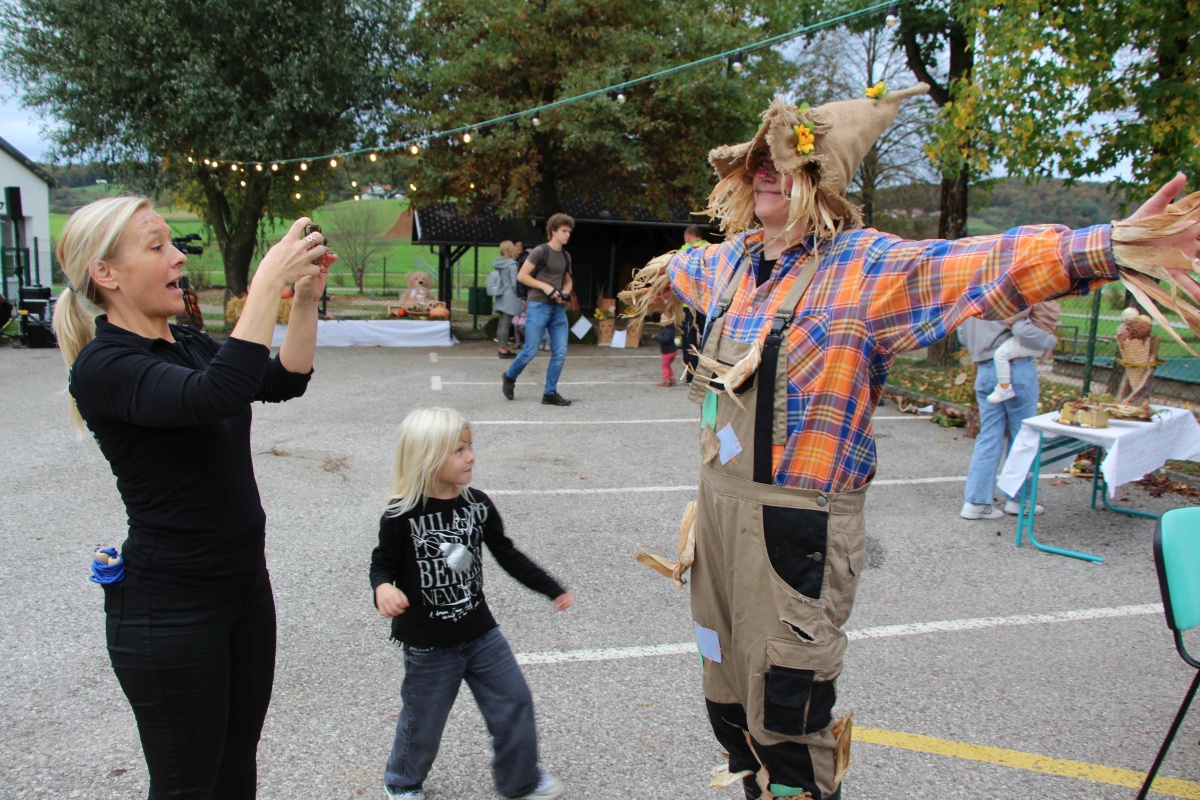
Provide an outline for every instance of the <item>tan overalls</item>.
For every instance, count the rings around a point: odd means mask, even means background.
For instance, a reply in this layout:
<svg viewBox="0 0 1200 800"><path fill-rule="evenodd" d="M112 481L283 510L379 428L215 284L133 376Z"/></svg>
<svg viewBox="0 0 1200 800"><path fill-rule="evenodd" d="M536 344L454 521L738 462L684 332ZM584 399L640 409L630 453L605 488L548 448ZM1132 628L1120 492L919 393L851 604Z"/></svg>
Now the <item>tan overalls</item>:
<svg viewBox="0 0 1200 800"><path fill-rule="evenodd" d="M716 661L710 643L703 665L703 689L715 737L729 753L729 772L752 771L746 795L786 797L839 798L841 777L848 765L850 730L849 720L834 722L832 712L847 639L842 627L850 613L865 557L865 532L862 511L866 488L836 494L777 486L773 481L772 446L786 444L787 327L819 261L812 255L774 317L766 319L758 338L763 343L762 366L736 390L745 410L720 391L722 384L695 380L689 398L703 406L702 424L710 428L705 437L729 427L743 450L730 461L719 455L702 464L698 497L691 602L698 638L716 636L720 660ZM725 364L735 364L751 346L722 337L724 318L744 268L753 261L747 254L728 285L703 343L704 354ZM700 378L712 377L710 371L700 368Z"/></svg>

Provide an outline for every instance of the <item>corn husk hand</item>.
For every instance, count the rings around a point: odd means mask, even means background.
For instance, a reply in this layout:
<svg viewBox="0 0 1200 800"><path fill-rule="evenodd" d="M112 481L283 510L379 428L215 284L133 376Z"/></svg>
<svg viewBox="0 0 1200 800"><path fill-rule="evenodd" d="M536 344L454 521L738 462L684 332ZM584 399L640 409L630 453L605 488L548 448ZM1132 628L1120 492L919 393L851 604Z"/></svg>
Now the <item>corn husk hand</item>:
<svg viewBox="0 0 1200 800"><path fill-rule="evenodd" d="M673 580L678 590L687 582L683 576L694 563L695 547L695 537L696 501L691 501L686 507L681 519L677 550L677 560L673 562L644 550L639 550L635 556L636 561Z"/></svg>
<svg viewBox="0 0 1200 800"><path fill-rule="evenodd" d="M745 406L735 392L751 376L755 374L761 364L762 344L755 341L741 359L732 365L727 365L708 356L693 348L692 352L698 359L698 365L708 370L711 376L703 375L696 371L693 380L698 380L711 386L714 381L720 383L725 394L730 397L740 409L745 410Z"/></svg>
<svg viewBox="0 0 1200 800"><path fill-rule="evenodd" d="M1178 203L1168 205L1164 213L1141 218L1114 222L1112 234L1113 252L1118 264L1119 277L1147 314L1192 355L1200 358L1199 354L1181 338L1165 315L1168 310L1175 313L1193 333L1200 335L1200 305L1195 297L1200 287L1191 277L1175 275L1171 270L1178 270L1188 273L1196 271L1196 263L1177 248L1136 245L1132 244L1174 237L1185 232L1200 221L1200 191L1187 196ZM1159 281L1167 283L1167 289L1160 285Z"/></svg>

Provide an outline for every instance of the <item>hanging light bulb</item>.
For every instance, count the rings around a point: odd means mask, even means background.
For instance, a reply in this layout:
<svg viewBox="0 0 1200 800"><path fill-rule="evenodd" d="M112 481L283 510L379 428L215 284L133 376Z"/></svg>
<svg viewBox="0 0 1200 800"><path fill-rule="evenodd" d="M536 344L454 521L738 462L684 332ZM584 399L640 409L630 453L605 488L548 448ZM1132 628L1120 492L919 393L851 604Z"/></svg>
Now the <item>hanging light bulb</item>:
<svg viewBox="0 0 1200 800"><path fill-rule="evenodd" d="M307 162L302 162L300 165L300 169L301 171L305 171L309 168Z"/></svg>
<svg viewBox="0 0 1200 800"><path fill-rule="evenodd" d="M338 163L336 158L332 158L330 161L330 167L332 168L336 168Z"/></svg>
<svg viewBox="0 0 1200 800"><path fill-rule="evenodd" d="M351 187L354 188L358 186L358 184L357 180L352 180L351 183Z"/></svg>
<svg viewBox="0 0 1200 800"><path fill-rule="evenodd" d="M738 73L742 72L744 67L741 56L740 54L735 55L731 66L734 72Z"/></svg>
<svg viewBox="0 0 1200 800"><path fill-rule="evenodd" d="M474 190L475 188L475 183L473 182L472 181L469 185L469 189Z"/></svg>
<svg viewBox="0 0 1200 800"><path fill-rule="evenodd" d="M899 23L899 10L896 5L892 5L889 9L885 22L888 27L895 28Z"/></svg>
<svg viewBox="0 0 1200 800"><path fill-rule="evenodd" d="M375 162L377 159L377 153L375 152L371 152L368 157L371 162Z"/></svg>
<svg viewBox="0 0 1200 800"><path fill-rule="evenodd" d="M188 156L187 159L188 163L194 163L194 159L192 156Z"/></svg>
<svg viewBox="0 0 1200 800"><path fill-rule="evenodd" d="M263 172L263 165L260 163L256 163L255 166L255 170L259 172Z"/></svg>
<svg viewBox="0 0 1200 800"><path fill-rule="evenodd" d="M298 174L294 174L293 176L295 181L297 182L300 181L300 175Z"/></svg>
<svg viewBox="0 0 1200 800"><path fill-rule="evenodd" d="M278 171L279 167L280 166L276 163L272 163L270 167L272 171Z"/></svg>
<svg viewBox="0 0 1200 800"><path fill-rule="evenodd" d="M468 145L471 141L472 137L470 132L464 132L462 136L462 141Z"/></svg>
<svg viewBox="0 0 1200 800"><path fill-rule="evenodd" d="M240 186L243 187L247 186L246 185L246 181L245 180L241 180L240 182Z"/></svg>
<svg viewBox="0 0 1200 800"><path fill-rule="evenodd" d="M296 192L293 197L297 200L301 199L301 194L300 192Z"/></svg>
<svg viewBox="0 0 1200 800"><path fill-rule="evenodd" d="M359 194L355 194L353 197L353 198L355 201L359 201L361 199Z"/></svg>
<svg viewBox="0 0 1200 800"><path fill-rule="evenodd" d="M534 115L531 120L531 124L536 127L540 125L540 118L536 115Z"/></svg>
<svg viewBox="0 0 1200 800"><path fill-rule="evenodd" d="M231 171L235 172L239 170L237 164L231 164L230 167L231 167Z"/></svg>
<svg viewBox="0 0 1200 800"><path fill-rule="evenodd" d="M626 101L626 96L622 90L617 95L616 99L619 104L624 104Z"/></svg>
<svg viewBox="0 0 1200 800"><path fill-rule="evenodd" d="M414 142L409 147L409 151L412 155L417 156L420 152L420 145Z"/></svg>
<svg viewBox="0 0 1200 800"><path fill-rule="evenodd" d="M204 165L208 166L210 164L210 160L207 158L206 157L203 161Z"/></svg>
<svg viewBox="0 0 1200 800"><path fill-rule="evenodd" d="M417 188L415 184L411 183L408 184L410 190L413 191L417 191Z"/></svg>

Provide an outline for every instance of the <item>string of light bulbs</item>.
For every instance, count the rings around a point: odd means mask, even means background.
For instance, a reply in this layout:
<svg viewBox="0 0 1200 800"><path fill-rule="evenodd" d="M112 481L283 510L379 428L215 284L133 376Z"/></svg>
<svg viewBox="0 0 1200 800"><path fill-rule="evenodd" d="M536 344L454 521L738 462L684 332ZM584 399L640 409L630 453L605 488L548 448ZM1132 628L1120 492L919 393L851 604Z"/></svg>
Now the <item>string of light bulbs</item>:
<svg viewBox="0 0 1200 800"><path fill-rule="evenodd" d="M743 59L746 55L803 35L841 24L848 21L887 10L886 23L889 28L898 25L900 6L915 0L886 0L859 10L849 12L750 44L643 76L520 111L442 131L430 132L389 145L346 150L325 155L259 160L236 160L200 159L204 166L216 169L228 164L231 172L264 172L279 173L287 165L298 165L299 173L293 172L293 181L299 183L303 173L308 171L312 163L328 162L329 168L334 169L351 157L366 155L369 161L375 162L381 154L404 151L416 157L431 139L457 139L468 145L480 129L528 117L533 126L540 126L540 116L545 112L600 96L614 96L617 102L623 104L627 99L627 89L712 63L727 61L735 73L741 73L744 67ZM194 154L185 158L191 164L198 163ZM239 184L246 186L243 178Z"/></svg>

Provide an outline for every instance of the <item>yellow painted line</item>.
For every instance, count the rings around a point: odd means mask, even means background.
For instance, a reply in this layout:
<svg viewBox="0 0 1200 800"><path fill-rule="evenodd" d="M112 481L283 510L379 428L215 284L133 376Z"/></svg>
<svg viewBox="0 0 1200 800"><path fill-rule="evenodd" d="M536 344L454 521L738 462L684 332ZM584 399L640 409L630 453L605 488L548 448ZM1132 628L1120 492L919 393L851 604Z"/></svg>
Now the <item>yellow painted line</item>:
<svg viewBox="0 0 1200 800"><path fill-rule="evenodd" d="M977 745L914 734L856 726L852 727L855 741L980 762L1029 771L1136 789L1140 788L1146 777L1146 773L988 746ZM1152 791L1161 796L1200 800L1200 783L1159 776L1153 782Z"/></svg>

